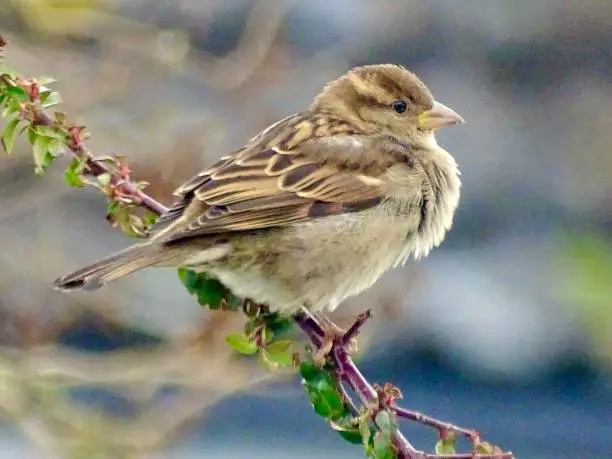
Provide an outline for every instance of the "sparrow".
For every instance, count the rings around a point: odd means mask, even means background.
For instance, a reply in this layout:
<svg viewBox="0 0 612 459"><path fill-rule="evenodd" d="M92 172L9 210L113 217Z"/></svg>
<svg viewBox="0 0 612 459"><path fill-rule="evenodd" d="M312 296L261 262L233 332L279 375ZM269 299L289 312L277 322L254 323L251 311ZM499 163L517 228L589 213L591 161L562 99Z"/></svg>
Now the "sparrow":
<svg viewBox="0 0 612 459"><path fill-rule="evenodd" d="M240 297L268 305L271 310L290 315L304 309L317 314L334 310L340 303L370 287L385 271L404 263L410 258L420 259L441 243L451 226L460 195L460 176L455 159L436 142L435 132L442 127L465 122L459 114L434 99L430 91L415 74L396 64L358 66L325 86L306 110L280 120L249 140L247 144L191 178L175 191L176 200L154 225L147 240L55 280L57 290L93 290L145 267L184 267L213 276Z"/></svg>

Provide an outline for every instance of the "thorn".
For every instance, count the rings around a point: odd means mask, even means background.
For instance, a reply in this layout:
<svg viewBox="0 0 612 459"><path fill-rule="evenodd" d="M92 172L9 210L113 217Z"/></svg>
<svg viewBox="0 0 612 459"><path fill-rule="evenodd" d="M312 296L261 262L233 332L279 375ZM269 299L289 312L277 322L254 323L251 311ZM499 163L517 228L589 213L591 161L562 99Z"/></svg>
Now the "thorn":
<svg viewBox="0 0 612 459"><path fill-rule="evenodd" d="M345 346L349 344L350 341L354 340L359 333L361 329L365 324L372 316L371 309L369 309L358 315L355 321L348 329L344 335L342 339Z"/></svg>

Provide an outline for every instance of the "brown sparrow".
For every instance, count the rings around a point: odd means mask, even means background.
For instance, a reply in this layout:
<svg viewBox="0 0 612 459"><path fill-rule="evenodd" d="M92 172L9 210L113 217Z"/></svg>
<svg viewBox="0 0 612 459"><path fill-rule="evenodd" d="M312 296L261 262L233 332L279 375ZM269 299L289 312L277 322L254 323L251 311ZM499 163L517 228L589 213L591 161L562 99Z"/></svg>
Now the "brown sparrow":
<svg viewBox="0 0 612 459"><path fill-rule="evenodd" d="M148 266L187 267L196 271L204 271L217 278L238 296L269 305L271 309L291 315L304 307L313 312L332 310L347 298L367 289L387 270L403 263L411 256L418 259L440 244L451 227L460 192L459 172L454 158L436 143L434 132L441 127L464 122L460 115L434 99L426 86L412 73L398 65L369 65L356 68L326 85L309 108L271 125L249 141L244 147L226 156L179 187L175 194L179 198L153 227L149 239L56 280L54 285L61 290L79 289L94 290L109 282Z"/></svg>

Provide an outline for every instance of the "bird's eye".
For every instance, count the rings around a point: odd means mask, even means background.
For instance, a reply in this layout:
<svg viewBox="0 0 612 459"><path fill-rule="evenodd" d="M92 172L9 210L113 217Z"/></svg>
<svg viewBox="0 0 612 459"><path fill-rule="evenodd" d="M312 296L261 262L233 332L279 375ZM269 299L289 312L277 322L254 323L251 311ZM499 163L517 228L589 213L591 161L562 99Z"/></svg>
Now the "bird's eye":
<svg viewBox="0 0 612 459"><path fill-rule="evenodd" d="M405 101L401 100L397 100L392 103L392 108L398 113L404 113L407 109L407 105Z"/></svg>

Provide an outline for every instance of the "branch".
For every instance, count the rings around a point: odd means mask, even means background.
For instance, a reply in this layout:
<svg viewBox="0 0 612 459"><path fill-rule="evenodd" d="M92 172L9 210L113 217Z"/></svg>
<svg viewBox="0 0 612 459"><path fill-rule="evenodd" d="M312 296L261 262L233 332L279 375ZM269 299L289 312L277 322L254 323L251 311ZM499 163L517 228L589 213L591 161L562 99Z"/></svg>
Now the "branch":
<svg viewBox="0 0 612 459"><path fill-rule="evenodd" d="M64 145L75 155L78 160L84 161L86 171L93 177L99 177L105 174L109 174L114 185L121 188L122 194L129 198L137 205L141 206L157 215L161 215L167 211L167 207L154 199L142 191L134 182L130 180L128 172L123 164L118 164L119 171L108 164L109 157L95 158L88 149L83 140L83 128L76 126L69 126L67 129L70 136L70 141ZM28 114L34 115L29 120L33 125L46 126L52 127L57 126L57 122L50 118L46 113L41 110L35 109L31 111L26 109L24 111L24 118L28 119ZM32 91L37 82L32 82L30 87Z"/></svg>
<svg viewBox="0 0 612 459"><path fill-rule="evenodd" d="M326 359L322 369L312 365L299 368L308 391L313 390L315 400L329 396L325 404L317 405L311 397L316 412L326 417L332 426L341 432L359 435L369 457L380 458L396 457L403 459L510 459L514 456L480 440L478 433L397 406L395 402L402 398L401 391L390 384L381 386L370 384L355 364L350 355L351 344L371 315L369 311L359 315L352 326L344 333L337 333L340 329L327 318L322 325L308 310L294 316L295 323L303 331L317 354L323 349ZM54 158L53 140L57 140L73 154L77 161L73 168L77 178L84 176L89 184L94 185L108 196L112 203L130 208L141 207L159 216L167 211L166 207L142 191L144 184L130 180L129 170L121 158L94 157L84 144L84 128L66 122L64 115L56 112L53 119L43 111L51 105L46 102L54 95L34 79L26 79L6 73L0 77L0 90L4 88L2 103L18 115L10 136L3 134L3 142L6 149L10 150L15 130L20 123L25 123L38 165L42 171ZM271 329L270 320L279 317L269 313L265 306L257 306L246 300L240 304L249 319L244 334L227 337L230 344L244 354L259 352L265 363L286 362L287 341L272 341L272 335L279 332ZM410 420L438 430L439 438L435 454L427 454L416 449L401 433L397 424L397 418ZM457 435L466 436L472 443L472 452L468 454L455 454L455 439ZM201 293L195 285L201 280L183 270L179 273L191 293ZM128 212L126 216L131 228L142 234L146 233L146 224L133 221L133 215ZM232 299L222 292L222 299L215 304L231 309ZM358 396L362 408L358 411L345 386ZM329 327L336 332L336 336L329 342ZM209 295L200 300L201 304L211 304ZM45 131L37 130L41 126L52 129ZM323 386L328 392L318 391Z"/></svg>

